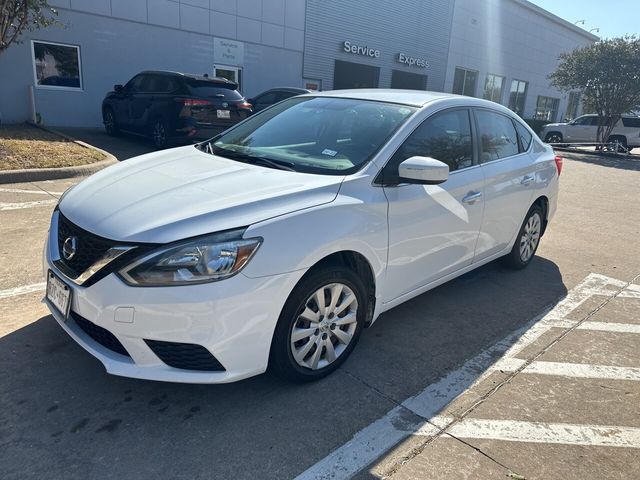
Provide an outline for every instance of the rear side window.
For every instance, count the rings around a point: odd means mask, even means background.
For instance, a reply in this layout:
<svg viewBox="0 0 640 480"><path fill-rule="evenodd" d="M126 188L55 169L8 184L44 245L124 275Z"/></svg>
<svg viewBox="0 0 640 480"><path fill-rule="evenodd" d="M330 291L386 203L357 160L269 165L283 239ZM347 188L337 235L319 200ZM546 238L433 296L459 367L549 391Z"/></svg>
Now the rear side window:
<svg viewBox="0 0 640 480"><path fill-rule="evenodd" d="M177 84L174 78L166 75L154 75L149 77L149 81L147 91L161 93L169 93L175 91L177 88Z"/></svg>
<svg viewBox="0 0 640 480"><path fill-rule="evenodd" d="M516 129L520 141L521 153L528 150L532 140L532 134L523 125L516 121L515 123Z"/></svg>
<svg viewBox="0 0 640 480"><path fill-rule="evenodd" d="M501 114L485 110L476 110L481 148L480 153L480 161L483 163L515 155L519 153L518 141L515 128L511 119Z"/></svg>
<svg viewBox="0 0 640 480"><path fill-rule="evenodd" d="M622 121L624 127L633 128L640 128L640 117L624 117L623 116Z"/></svg>
<svg viewBox="0 0 640 480"><path fill-rule="evenodd" d="M469 111L465 109L460 109L438 113L428 118L412 133L395 154L391 162L396 174L399 164L403 161L414 156L432 157L445 163L449 166L450 172L473 166L473 151Z"/></svg>
<svg viewBox="0 0 640 480"><path fill-rule="evenodd" d="M187 84L191 93L195 96L203 97L216 98L233 101L236 100L242 100L242 96L238 91L234 89L232 85L228 86L205 80L188 80Z"/></svg>

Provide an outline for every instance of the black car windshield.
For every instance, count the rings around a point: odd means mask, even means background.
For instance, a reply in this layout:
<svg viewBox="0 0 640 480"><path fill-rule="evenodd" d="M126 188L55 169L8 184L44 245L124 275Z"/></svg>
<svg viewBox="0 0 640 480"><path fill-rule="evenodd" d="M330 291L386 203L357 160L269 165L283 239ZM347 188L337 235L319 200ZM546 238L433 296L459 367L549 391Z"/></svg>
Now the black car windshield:
<svg viewBox="0 0 640 480"><path fill-rule="evenodd" d="M370 101L340 98L320 97L296 97L284 101L250 118L232 130L211 140L206 150L220 156L247 161L265 159L299 172L343 175L355 172L377 152L416 109L408 106Z"/></svg>

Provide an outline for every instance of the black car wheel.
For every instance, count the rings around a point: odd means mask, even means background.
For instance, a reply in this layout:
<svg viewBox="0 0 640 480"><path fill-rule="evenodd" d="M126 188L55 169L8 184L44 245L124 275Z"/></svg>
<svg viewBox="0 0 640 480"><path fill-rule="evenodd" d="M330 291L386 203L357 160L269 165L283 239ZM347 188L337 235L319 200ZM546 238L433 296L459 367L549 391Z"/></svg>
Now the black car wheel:
<svg viewBox="0 0 640 480"><path fill-rule="evenodd" d="M295 287L284 306L274 333L270 357L270 367L281 377L291 381L302 382L320 379L337 369L347 358L355 348L365 321L367 306L366 288L361 278L348 268L338 265L310 273Z"/></svg>
<svg viewBox="0 0 640 480"><path fill-rule="evenodd" d="M103 121L105 130L107 134L111 136L115 136L119 133L119 129L117 124L113 110L110 108L106 108L103 112Z"/></svg>
<svg viewBox="0 0 640 480"><path fill-rule="evenodd" d="M551 144L558 144L562 142L563 138L562 134L561 134L557 132L552 132L548 134L547 134L545 138L545 142Z"/></svg>
<svg viewBox="0 0 640 480"><path fill-rule="evenodd" d="M164 119L160 117L155 120L152 127L152 137L153 143L155 147L161 149L166 147L168 142L168 128L167 123Z"/></svg>

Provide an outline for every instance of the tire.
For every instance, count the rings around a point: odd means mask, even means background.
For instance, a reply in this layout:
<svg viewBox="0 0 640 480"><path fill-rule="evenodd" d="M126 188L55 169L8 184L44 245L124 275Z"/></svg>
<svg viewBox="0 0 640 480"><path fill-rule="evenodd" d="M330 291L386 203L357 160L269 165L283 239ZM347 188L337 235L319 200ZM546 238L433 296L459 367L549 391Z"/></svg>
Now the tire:
<svg viewBox="0 0 640 480"><path fill-rule="evenodd" d="M165 119L161 117L157 117L151 125L151 138L154 146L158 149L163 149L167 147L169 142L168 131L168 125Z"/></svg>
<svg viewBox="0 0 640 480"><path fill-rule="evenodd" d="M558 144L562 142L563 140L563 136L561 133L557 132L549 132L545 137L545 143L549 143Z"/></svg>
<svg viewBox="0 0 640 480"><path fill-rule="evenodd" d="M309 273L294 289L285 303L276 327L271 347L269 366L281 378L295 382L306 382L320 379L337 369L347 358L355 348L364 325L368 308L367 301L366 288L361 278L348 268L335 265ZM323 316L317 300L319 291L323 292L326 309ZM333 300L335 307L329 312Z"/></svg>
<svg viewBox="0 0 640 480"><path fill-rule="evenodd" d="M103 110L103 122L106 134L110 136L117 136L119 133L119 128L116 121L114 112L113 112L112 108L108 107Z"/></svg>
<svg viewBox="0 0 640 480"><path fill-rule="evenodd" d="M544 211L539 205L533 205L527 214L518 233L513 247L510 253L502 258L503 264L508 267L514 269L523 269L529 264L535 255L541 239L544 221Z"/></svg>
<svg viewBox="0 0 640 480"><path fill-rule="evenodd" d="M625 136L621 136L613 135L615 136L610 136L607 141L607 143L611 143L618 142L619 145L618 148L613 148L619 153L624 153L628 152L627 141L626 137Z"/></svg>

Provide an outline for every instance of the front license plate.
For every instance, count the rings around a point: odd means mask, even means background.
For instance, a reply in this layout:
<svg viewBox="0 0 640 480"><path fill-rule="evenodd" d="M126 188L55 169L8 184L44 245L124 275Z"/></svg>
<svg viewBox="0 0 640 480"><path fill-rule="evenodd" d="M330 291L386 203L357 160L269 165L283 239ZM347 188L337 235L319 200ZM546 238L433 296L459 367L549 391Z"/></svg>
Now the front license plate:
<svg viewBox="0 0 640 480"><path fill-rule="evenodd" d="M228 110L217 110L217 118L224 119L230 119L230 111Z"/></svg>
<svg viewBox="0 0 640 480"><path fill-rule="evenodd" d="M65 319L68 317L71 301L71 289L51 271L48 271L46 296L50 303L54 305L57 310L63 315Z"/></svg>

